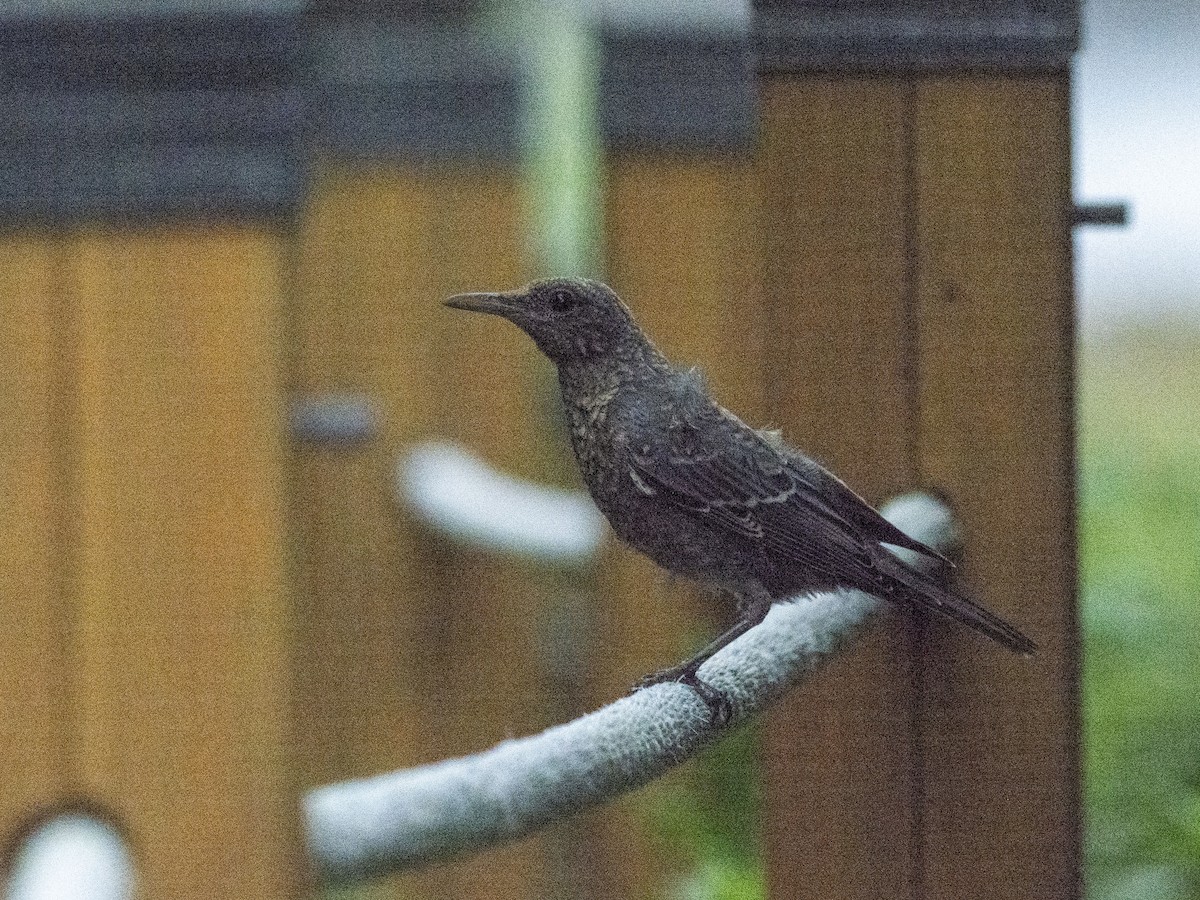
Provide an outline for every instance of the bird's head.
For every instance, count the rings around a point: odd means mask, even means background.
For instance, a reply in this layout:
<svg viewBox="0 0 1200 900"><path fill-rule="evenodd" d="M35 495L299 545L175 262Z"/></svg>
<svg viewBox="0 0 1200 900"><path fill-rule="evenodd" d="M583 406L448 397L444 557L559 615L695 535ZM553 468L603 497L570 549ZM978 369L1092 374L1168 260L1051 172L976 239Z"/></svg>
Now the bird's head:
<svg viewBox="0 0 1200 900"><path fill-rule="evenodd" d="M544 354L557 364L584 360L618 352L624 347L641 346L645 341L629 310L614 291L601 282L575 278L561 278L534 282L524 288L511 292L461 294L444 302L453 308L498 315L511 321L528 334Z"/></svg>

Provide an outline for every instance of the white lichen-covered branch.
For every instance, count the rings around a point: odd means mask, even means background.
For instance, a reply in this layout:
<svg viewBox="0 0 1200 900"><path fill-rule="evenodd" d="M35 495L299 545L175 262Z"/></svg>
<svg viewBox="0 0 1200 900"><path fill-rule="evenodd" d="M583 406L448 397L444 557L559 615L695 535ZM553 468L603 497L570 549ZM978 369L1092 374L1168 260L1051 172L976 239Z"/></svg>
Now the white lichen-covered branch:
<svg viewBox="0 0 1200 900"><path fill-rule="evenodd" d="M816 594L774 607L764 622L711 658L700 670L701 678L727 694L735 714L724 728L713 727L707 707L690 688L677 684L657 684L566 724L468 756L361 780L334 784L311 791L305 799L305 827L311 863L320 877L331 882L353 881L484 848L513 839L650 782L689 757L729 727L767 708L778 696L847 644L882 607L881 601L855 590ZM911 494L886 506L884 514L916 538L941 549L951 549L956 539L947 507L926 494ZM472 477L487 477L472 462Z"/></svg>

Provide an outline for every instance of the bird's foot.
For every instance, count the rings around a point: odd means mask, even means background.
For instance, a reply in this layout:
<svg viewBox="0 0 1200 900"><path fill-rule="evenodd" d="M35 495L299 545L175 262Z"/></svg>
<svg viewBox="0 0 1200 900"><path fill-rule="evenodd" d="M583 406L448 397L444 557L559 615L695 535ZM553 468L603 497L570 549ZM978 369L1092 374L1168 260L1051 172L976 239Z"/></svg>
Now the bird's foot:
<svg viewBox="0 0 1200 900"><path fill-rule="evenodd" d="M710 715L710 724L714 727L723 727L731 721L733 716L733 708L727 696L697 675L696 666L682 665L652 673L639 680L629 692L634 693L644 688L663 683L679 683L691 687L707 707Z"/></svg>

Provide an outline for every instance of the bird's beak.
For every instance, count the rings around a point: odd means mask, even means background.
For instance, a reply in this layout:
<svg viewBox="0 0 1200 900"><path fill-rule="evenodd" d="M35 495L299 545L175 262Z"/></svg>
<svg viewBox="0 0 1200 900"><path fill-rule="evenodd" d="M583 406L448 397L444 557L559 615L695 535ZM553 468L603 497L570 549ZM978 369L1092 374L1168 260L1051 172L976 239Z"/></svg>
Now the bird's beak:
<svg viewBox="0 0 1200 900"><path fill-rule="evenodd" d="M444 305L452 308L495 315L510 318L513 313L519 311L525 296L524 291L512 291L510 292L484 293L471 293L456 295L444 301Z"/></svg>

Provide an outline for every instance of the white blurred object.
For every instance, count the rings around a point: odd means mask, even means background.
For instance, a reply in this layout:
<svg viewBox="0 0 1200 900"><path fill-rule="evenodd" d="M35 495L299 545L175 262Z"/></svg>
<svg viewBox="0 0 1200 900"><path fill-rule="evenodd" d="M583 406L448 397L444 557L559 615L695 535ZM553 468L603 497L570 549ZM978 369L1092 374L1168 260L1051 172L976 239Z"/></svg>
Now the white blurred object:
<svg viewBox="0 0 1200 900"><path fill-rule="evenodd" d="M415 446L396 466L397 495L428 524L461 541L483 547L556 563L584 563L594 555L607 528L603 516L584 492L551 488L506 476L458 446L450 443L435 442Z"/></svg>
<svg viewBox="0 0 1200 900"><path fill-rule="evenodd" d="M3 894L4 900L127 900L133 896L134 874L133 861L121 836L110 824L80 813L69 813L52 818L28 835L15 852Z"/></svg>
<svg viewBox="0 0 1200 900"><path fill-rule="evenodd" d="M917 491L892 499L887 505L887 519L908 535L921 533L923 542L939 549L942 553L953 561L962 554L962 535L952 511L940 498L923 491ZM926 568L929 562L928 557L902 547L884 544L885 548L908 564L920 569Z"/></svg>

